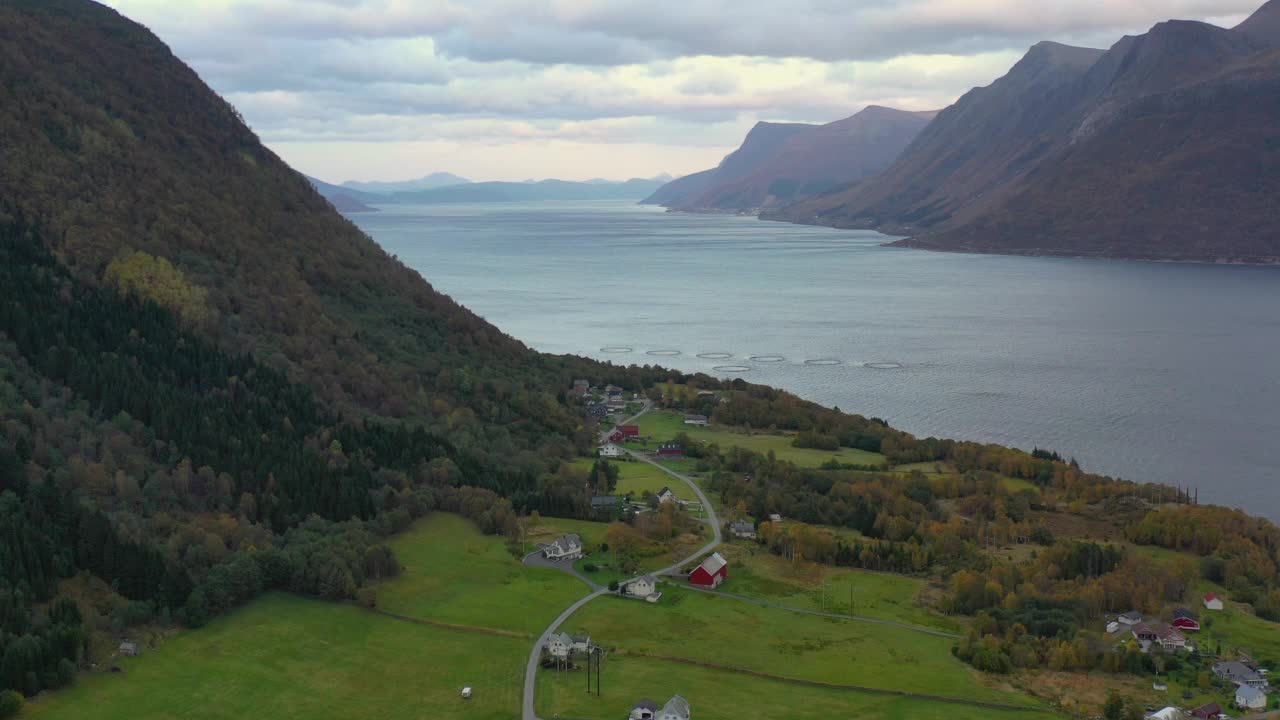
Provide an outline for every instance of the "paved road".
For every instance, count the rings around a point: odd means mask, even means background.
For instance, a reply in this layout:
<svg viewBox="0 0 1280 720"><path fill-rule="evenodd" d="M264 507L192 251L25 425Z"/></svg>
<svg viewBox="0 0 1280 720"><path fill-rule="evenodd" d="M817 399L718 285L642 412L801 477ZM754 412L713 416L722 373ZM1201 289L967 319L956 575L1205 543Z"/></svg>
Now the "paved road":
<svg viewBox="0 0 1280 720"><path fill-rule="evenodd" d="M743 595L715 590L711 590L689 585L687 589L751 603L764 607L810 615L890 626L945 638L954 639L961 637L957 634L922 626L878 618L850 615L783 605L761 599Z"/></svg>
<svg viewBox="0 0 1280 720"><path fill-rule="evenodd" d="M574 603L557 617L537 640L529 656L524 679L522 720L539 720L535 708L536 679L542 648L553 633L581 607L603 594L608 593L607 589L598 589ZM694 553L669 567L659 570L654 574L670 574L692 561L713 550L723 542L720 522L710 501L698 484L691 478L661 465L644 455L627 450L628 455L637 460L653 465L674 478L686 483L697 496L706 509L713 534L713 540ZM551 567L557 567L581 578L595 589L600 587L579 574L570 566L567 570L562 565L553 563ZM651 409L651 404L645 400L645 406L640 412L618 424L629 424ZM607 431L601 435L602 442L609 436Z"/></svg>

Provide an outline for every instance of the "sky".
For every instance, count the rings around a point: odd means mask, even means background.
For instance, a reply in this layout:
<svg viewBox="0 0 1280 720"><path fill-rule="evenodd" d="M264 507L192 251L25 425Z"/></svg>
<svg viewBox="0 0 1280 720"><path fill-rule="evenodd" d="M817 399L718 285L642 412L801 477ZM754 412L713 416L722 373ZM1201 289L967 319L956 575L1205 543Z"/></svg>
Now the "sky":
<svg viewBox="0 0 1280 720"><path fill-rule="evenodd" d="M715 166L757 121L830 122L873 104L916 110L938 109L1004 74L1030 46L1041 39L1102 48L1172 17L1232 26L1261 4L1259 0L359 0L106 0L106 4L152 29L213 88L235 105L264 142L295 168L328 181L408 179L446 171L477 180L625 178L683 174Z"/></svg>

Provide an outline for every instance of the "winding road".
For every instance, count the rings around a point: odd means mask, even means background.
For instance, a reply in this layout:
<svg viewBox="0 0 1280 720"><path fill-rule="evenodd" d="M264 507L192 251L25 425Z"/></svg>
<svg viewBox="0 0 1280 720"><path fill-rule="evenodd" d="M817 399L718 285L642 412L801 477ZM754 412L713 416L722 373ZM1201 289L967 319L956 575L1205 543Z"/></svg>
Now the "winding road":
<svg viewBox="0 0 1280 720"><path fill-rule="evenodd" d="M524 677L522 720L539 720L535 708L535 697L537 673L542 648L563 623L583 606L609 591L582 577L594 591L577 601L563 611L537 639L530 653ZM641 454L626 450L627 454L635 460L648 463L674 478L686 483L702 503L707 513L713 536L712 540L689 556L666 568L659 570L653 574L669 574L718 547L723 541L720 521L711 502L698 484L691 478L666 467ZM649 411L653 405L646 400L643 410L619 424L630 423ZM602 442L608 437L608 431L604 431L601 436ZM581 578L579 574L570 570L571 574Z"/></svg>

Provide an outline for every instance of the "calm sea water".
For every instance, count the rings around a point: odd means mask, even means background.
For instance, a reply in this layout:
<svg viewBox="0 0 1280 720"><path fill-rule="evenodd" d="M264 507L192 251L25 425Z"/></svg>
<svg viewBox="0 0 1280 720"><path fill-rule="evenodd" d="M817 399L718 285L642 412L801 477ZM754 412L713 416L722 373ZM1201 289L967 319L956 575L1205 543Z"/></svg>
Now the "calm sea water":
<svg viewBox="0 0 1280 720"><path fill-rule="evenodd" d="M652 363L776 385L823 404L881 418L914 433L1060 450L1091 470L1133 479L1199 487L1200 498L1280 519L1280 269L948 254L881 248L881 234L767 223L744 217L675 214L625 203L396 206L352 218L376 240L449 295L536 349L627 363Z"/></svg>

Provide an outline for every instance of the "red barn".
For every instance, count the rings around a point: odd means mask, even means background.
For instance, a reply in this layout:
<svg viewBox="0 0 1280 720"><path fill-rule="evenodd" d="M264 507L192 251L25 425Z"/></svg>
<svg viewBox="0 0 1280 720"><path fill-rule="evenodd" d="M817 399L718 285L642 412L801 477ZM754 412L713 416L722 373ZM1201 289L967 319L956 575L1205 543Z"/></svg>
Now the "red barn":
<svg viewBox="0 0 1280 720"><path fill-rule="evenodd" d="M1171 624L1176 628L1183 630L1198 631L1202 628L1195 615L1184 609L1179 609L1174 611L1174 619Z"/></svg>
<svg viewBox="0 0 1280 720"><path fill-rule="evenodd" d="M623 425L618 428L624 438L638 438L640 434L639 427L636 425Z"/></svg>
<svg viewBox="0 0 1280 720"><path fill-rule="evenodd" d="M727 562L719 553L714 553L704 560L702 564L691 573L689 577L690 584L707 588L715 588L728 577Z"/></svg>
<svg viewBox="0 0 1280 720"><path fill-rule="evenodd" d="M623 434L620 430L616 430L608 436L608 440L613 443L619 443L623 442L624 438Z"/></svg>
<svg viewBox="0 0 1280 720"><path fill-rule="evenodd" d="M658 448L657 453L660 457L680 457L684 454L681 446L676 444L664 444Z"/></svg>

